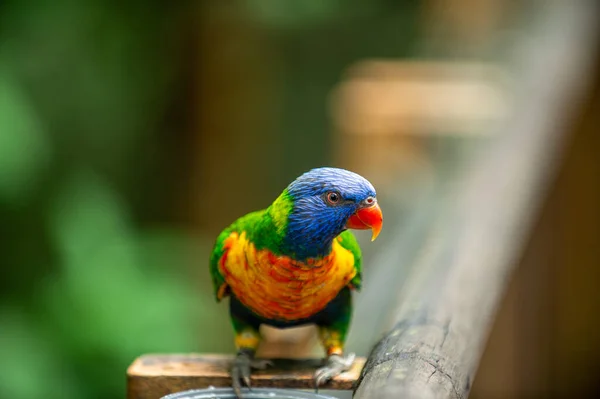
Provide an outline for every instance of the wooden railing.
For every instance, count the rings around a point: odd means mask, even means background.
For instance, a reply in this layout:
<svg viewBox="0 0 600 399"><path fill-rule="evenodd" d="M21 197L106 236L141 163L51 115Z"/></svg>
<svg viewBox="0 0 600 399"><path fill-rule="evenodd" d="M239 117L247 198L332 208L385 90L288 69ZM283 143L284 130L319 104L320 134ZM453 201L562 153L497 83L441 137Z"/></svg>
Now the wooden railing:
<svg viewBox="0 0 600 399"><path fill-rule="evenodd" d="M394 307L387 332L372 350L355 390L354 398L466 398L469 393L494 316L524 242L559 162L564 132L570 115L581 96L581 79L593 56L589 51L593 46L578 45L592 40L598 9L590 2L551 2L538 17L529 41L521 41L515 50L511 68L518 79L515 83L515 114L505 126L496 126L500 131L482 142L481 147L453 183L440 193L431 211L425 240ZM392 248L385 258L387 262L402 262L399 251Z"/></svg>

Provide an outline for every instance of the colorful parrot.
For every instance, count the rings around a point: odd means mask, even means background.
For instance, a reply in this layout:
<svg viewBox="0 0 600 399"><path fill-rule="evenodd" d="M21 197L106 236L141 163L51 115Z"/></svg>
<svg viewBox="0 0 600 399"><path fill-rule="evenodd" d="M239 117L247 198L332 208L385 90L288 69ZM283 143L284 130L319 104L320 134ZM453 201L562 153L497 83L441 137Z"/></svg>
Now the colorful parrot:
<svg viewBox="0 0 600 399"><path fill-rule="evenodd" d="M250 213L238 219L218 236L210 258L210 269L217 301L230 295L230 315L234 331L237 354L232 369L233 386L239 398L242 382L250 388L251 368L265 368L269 361L255 359L254 355L260 341L259 326L263 324L279 328L286 328L313 323L318 327L320 339L327 354L324 366L315 372L316 387L350 368L355 354L344 355L344 344L352 313L351 291L361 288L361 250L354 236L348 229L372 229L372 241L377 237L382 227L383 218L373 185L360 175L343 169L325 167L310 170L291 183L267 209Z"/></svg>

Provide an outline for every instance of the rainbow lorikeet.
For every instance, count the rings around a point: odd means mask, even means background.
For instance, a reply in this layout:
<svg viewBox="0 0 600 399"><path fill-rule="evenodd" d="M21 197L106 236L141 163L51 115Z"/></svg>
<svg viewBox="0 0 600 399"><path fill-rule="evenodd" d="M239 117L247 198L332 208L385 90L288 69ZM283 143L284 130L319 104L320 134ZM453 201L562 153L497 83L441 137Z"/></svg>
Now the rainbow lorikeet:
<svg viewBox="0 0 600 399"><path fill-rule="evenodd" d="M278 328L285 328L308 324L315 324L327 355L325 366L315 372L316 386L349 369L355 355L344 355L344 344L352 313L351 292L361 287L361 250L354 236L348 229L371 229L373 241L382 229L382 214L376 198L376 191L370 182L353 172L336 168L317 168L305 173L292 182L267 209L250 213L238 219L219 235L210 258L210 269L218 301L230 295L230 314L238 352L232 370L233 385L239 397L242 381L250 387L250 369L266 366L265 362L253 358L260 341L259 326L264 324Z"/></svg>

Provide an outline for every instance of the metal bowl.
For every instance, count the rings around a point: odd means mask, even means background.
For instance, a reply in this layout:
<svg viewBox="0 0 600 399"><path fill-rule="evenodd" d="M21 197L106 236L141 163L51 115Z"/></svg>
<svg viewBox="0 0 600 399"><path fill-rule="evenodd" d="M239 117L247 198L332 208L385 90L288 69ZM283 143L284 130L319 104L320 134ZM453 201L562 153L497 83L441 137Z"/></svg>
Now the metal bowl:
<svg viewBox="0 0 600 399"><path fill-rule="evenodd" d="M311 392L284 389L270 388L251 388L253 390L243 389L243 399L336 399L336 398ZM206 389L197 389L179 392L167 395L160 399L237 399L232 388L216 388L210 387Z"/></svg>

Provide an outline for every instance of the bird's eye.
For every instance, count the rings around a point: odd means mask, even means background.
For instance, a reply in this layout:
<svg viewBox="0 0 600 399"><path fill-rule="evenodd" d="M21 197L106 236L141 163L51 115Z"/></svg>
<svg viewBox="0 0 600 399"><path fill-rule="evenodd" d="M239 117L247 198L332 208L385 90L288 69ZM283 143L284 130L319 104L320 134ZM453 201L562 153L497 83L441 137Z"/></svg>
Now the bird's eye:
<svg viewBox="0 0 600 399"><path fill-rule="evenodd" d="M367 199L366 197L365 203L368 205L373 205L375 201L373 197L368 197Z"/></svg>
<svg viewBox="0 0 600 399"><path fill-rule="evenodd" d="M334 204L338 203L340 199L340 195L338 193L334 192L329 192L327 195L327 199L330 204Z"/></svg>

